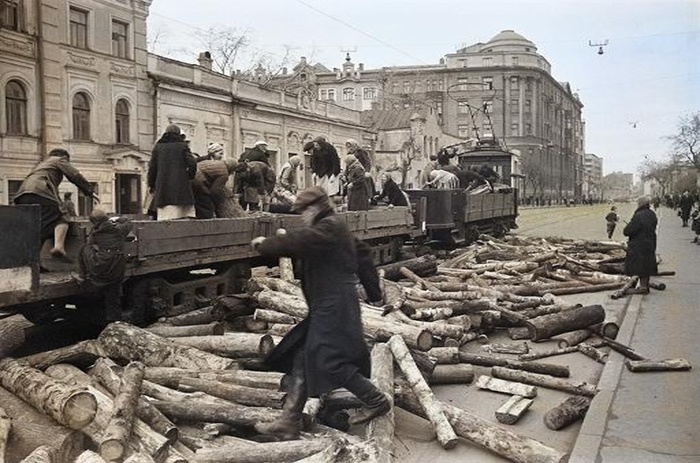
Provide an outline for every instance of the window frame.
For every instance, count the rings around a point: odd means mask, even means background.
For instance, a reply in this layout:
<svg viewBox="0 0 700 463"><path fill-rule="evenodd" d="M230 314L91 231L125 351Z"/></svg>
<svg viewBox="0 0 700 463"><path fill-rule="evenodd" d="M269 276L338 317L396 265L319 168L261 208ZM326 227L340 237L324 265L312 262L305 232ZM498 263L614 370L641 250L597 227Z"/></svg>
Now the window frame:
<svg viewBox="0 0 700 463"><path fill-rule="evenodd" d="M2 0L0 3L0 28L5 28L18 32L25 31L24 4L24 0Z"/></svg>
<svg viewBox="0 0 700 463"><path fill-rule="evenodd" d="M336 90L334 89L328 89L328 95L327 99L331 101L336 101Z"/></svg>
<svg viewBox="0 0 700 463"><path fill-rule="evenodd" d="M378 98L378 92L376 87L363 87L363 100L370 101L376 101Z"/></svg>
<svg viewBox="0 0 700 463"><path fill-rule="evenodd" d="M129 40L130 23L116 18L112 18L111 23L112 31L111 29L112 37L111 41L112 49L112 55L119 58L126 59L130 59ZM119 40L115 40L115 34L117 33L115 30L115 26L123 26L124 28L123 35L118 36L123 38L123 50L119 48L120 44ZM116 44L117 50L114 49Z"/></svg>
<svg viewBox="0 0 700 463"><path fill-rule="evenodd" d="M115 120L115 144L126 145L131 144L130 135L131 109L128 100L124 98L117 99L115 106L114 114ZM119 112L121 103L121 106L126 108L125 112Z"/></svg>
<svg viewBox="0 0 700 463"><path fill-rule="evenodd" d="M470 132L469 124L458 124L457 127L458 133L458 137L462 137L463 138L469 137L469 130Z"/></svg>
<svg viewBox="0 0 700 463"><path fill-rule="evenodd" d="M464 100L459 100L457 106L457 113L460 114L470 114L470 110L468 101Z"/></svg>
<svg viewBox="0 0 700 463"><path fill-rule="evenodd" d="M355 101L355 89L352 87L344 87L342 91L342 101Z"/></svg>
<svg viewBox="0 0 700 463"><path fill-rule="evenodd" d="M493 90L494 88L494 84L493 77L491 76L483 76L482 78L482 82L483 90Z"/></svg>
<svg viewBox="0 0 700 463"><path fill-rule="evenodd" d="M91 141L91 126L92 102L90 97L85 91L78 91L72 96L71 101L72 134L72 139L78 141ZM86 108L76 107L76 99L79 95L81 99L83 97L86 104Z"/></svg>
<svg viewBox="0 0 700 463"><path fill-rule="evenodd" d="M9 79L5 85L5 134L16 136L28 135L28 125L27 120L28 103L27 90L21 81L14 79ZM14 95L10 96L10 85L15 86L19 89L20 96Z"/></svg>
<svg viewBox="0 0 700 463"><path fill-rule="evenodd" d="M86 50L90 48L89 39L89 33L90 11L69 4L69 26L68 30L69 36L69 44L75 48L86 49ZM85 22L81 23L74 21L73 12L83 14ZM83 37L78 37L78 32L82 31L84 35ZM79 43L81 38L84 40L84 44Z"/></svg>

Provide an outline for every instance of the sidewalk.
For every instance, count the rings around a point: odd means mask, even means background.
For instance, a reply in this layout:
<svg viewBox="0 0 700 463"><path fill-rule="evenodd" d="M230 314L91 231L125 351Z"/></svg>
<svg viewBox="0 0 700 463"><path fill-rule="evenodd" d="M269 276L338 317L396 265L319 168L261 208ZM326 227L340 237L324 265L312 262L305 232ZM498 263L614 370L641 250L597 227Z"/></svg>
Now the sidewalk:
<svg viewBox="0 0 700 463"><path fill-rule="evenodd" d="M693 236L689 228L681 228L679 218L670 209L662 208L659 213L658 252L663 259L661 270L676 270L676 276L660 278L668 286L664 292L654 291L648 296L631 296L618 339L649 358L658 359L681 357L688 359L695 368L689 372L630 373L624 366L624 357L615 352L611 353L598 385L600 391L596 396L583 424L570 458L570 463L663 463L700 461L700 348L697 335L700 331L700 318L696 312L700 307L700 246L690 243Z"/></svg>

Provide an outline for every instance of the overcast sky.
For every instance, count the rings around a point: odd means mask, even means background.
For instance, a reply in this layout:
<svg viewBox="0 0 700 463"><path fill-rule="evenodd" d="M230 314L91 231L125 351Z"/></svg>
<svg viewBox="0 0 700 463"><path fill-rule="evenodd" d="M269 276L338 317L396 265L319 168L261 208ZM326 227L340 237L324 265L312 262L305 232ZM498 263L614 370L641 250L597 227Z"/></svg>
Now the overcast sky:
<svg viewBox="0 0 700 463"><path fill-rule="evenodd" d="M400 65L437 63L441 57L456 50L459 46L488 41L502 30L511 29L535 43L539 52L551 62L554 79L569 82L584 103L583 116L586 122L586 151L603 157L605 174L615 171L634 172L645 154L660 160L668 153L668 142L662 137L675 133L680 116L700 111L700 0L350 0L256 0L252 1L206 0L154 0L150 10L149 36L159 35L153 50L158 53L193 63L202 47L194 37L197 32L213 26L234 27L250 36L250 54L241 59L240 68L248 68L252 55L266 54L280 61L289 48L294 57L305 56L312 62L320 62L329 68L340 67L349 49L354 63L364 62L366 68ZM600 43L608 40L602 56L588 42Z"/></svg>

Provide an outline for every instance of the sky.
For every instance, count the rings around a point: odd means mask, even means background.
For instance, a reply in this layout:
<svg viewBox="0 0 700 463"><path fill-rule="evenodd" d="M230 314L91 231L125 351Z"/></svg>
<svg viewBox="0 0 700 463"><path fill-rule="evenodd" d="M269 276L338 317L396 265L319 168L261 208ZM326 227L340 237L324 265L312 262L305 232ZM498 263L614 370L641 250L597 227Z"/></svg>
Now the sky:
<svg viewBox="0 0 700 463"><path fill-rule="evenodd" d="M539 53L550 62L554 79L568 82L584 104L582 115L586 123L585 151L603 157L605 174L617 171L635 173L645 156L663 161L670 151L667 136L676 133L680 118L700 111L700 0L351 0L258 0L254 1L206 0L153 0L148 21L148 31L151 51L187 62L195 62L197 53L205 49L195 36L211 27L231 27L248 36L251 45L238 62L243 70L262 56L279 63L288 55L295 65L301 55L313 63L320 62L330 69L341 66L349 50L354 63L364 63L366 69L388 66L438 63L441 57L465 45L488 41L502 30L512 29L536 44ZM599 56L596 44L605 42L604 54Z"/></svg>

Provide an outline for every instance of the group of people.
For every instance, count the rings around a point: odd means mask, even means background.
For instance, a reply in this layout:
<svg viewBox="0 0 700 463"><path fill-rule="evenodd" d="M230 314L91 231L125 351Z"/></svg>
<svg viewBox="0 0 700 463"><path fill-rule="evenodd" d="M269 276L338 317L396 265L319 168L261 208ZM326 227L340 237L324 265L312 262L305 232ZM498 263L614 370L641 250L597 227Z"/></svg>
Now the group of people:
<svg viewBox="0 0 700 463"><path fill-rule="evenodd" d="M430 155L430 162L426 165L422 179L423 189L457 189L472 190L484 184L491 191L493 191L493 184L501 178L496 171L485 163L478 167L474 166L468 169L463 169L451 163L450 160L457 155L455 149L447 149L443 148L435 155Z"/></svg>

